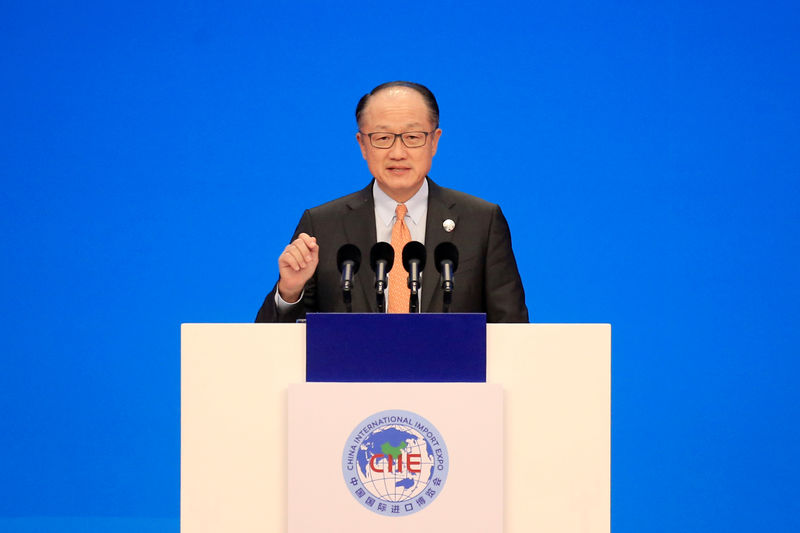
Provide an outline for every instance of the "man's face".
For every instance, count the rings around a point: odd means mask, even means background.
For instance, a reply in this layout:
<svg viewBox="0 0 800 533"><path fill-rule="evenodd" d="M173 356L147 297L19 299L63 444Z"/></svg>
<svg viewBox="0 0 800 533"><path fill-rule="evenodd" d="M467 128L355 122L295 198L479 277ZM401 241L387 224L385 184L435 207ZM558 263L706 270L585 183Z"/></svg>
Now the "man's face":
<svg viewBox="0 0 800 533"><path fill-rule="evenodd" d="M373 147L367 134L377 132L402 133L416 131L431 132L435 125L431 121L428 109L421 95L414 90L402 87L394 87L381 91L371 97L361 117L359 128L362 133L356 135L364 158L367 162L370 171L383 191L397 202L402 203L409 199L418 191L431 167L432 159L436 152L438 141L442 131L438 128L429 135L424 146L416 148L407 148L401 139L397 138L391 148L383 149Z"/></svg>

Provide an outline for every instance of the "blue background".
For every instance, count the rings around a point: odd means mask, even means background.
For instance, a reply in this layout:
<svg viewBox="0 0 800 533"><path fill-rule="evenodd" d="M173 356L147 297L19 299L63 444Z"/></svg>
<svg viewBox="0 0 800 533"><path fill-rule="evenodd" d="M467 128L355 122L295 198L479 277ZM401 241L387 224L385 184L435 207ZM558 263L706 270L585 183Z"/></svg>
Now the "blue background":
<svg viewBox="0 0 800 533"><path fill-rule="evenodd" d="M800 9L796 2L722 1L506 3L470 2L332 3L314 2L4 2L0 22L0 233L2 237L0 321L0 531L170 531L179 530L179 324L183 322L249 322L277 276L276 259L304 209L363 187L370 178L354 139L356 99L383 80L410 79L427 84L439 98L443 133L431 174L437 182L500 203L508 218L534 322L610 322L613 327L613 432L612 524L614 532L798 530L798 379L800 134Z"/></svg>

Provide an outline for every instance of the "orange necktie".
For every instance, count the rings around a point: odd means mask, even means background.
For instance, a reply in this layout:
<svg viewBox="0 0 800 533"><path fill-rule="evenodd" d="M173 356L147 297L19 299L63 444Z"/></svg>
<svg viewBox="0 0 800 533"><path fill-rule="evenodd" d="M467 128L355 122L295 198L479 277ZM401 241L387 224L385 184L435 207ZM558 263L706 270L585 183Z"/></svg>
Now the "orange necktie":
<svg viewBox="0 0 800 533"><path fill-rule="evenodd" d="M395 211L396 215L396 221L392 230L391 243L395 253L393 266L389 274L389 294L388 313L409 313L409 308L410 290L407 284L407 274L402 263L402 252L405 245L411 241L410 232L404 220L408 208L403 204L398 204Z"/></svg>

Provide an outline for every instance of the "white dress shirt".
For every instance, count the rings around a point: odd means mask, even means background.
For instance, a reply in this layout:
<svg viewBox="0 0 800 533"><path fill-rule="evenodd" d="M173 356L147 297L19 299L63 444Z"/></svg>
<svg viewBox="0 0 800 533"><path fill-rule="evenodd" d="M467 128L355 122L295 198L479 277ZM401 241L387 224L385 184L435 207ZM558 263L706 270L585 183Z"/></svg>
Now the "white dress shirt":
<svg viewBox="0 0 800 533"><path fill-rule="evenodd" d="M373 186L373 194L375 209L376 232L377 240L391 243L391 236L396 217L395 211L398 203L383 191L376 181ZM407 212L405 216L405 222L410 231L411 239L424 244L428 201L428 183L425 179L422 185L415 195L406 202Z"/></svg>

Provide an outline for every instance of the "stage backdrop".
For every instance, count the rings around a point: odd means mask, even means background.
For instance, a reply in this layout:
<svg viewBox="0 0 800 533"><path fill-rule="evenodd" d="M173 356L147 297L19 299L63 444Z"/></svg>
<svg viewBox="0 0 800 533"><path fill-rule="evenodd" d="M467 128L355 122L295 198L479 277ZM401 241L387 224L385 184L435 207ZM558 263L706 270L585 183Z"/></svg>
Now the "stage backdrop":
<svg viewBox="0 0 800 533"><path fill-rule="evenodd" d="M178 531L179 491L179 323L251 321L277 276L276 260L304 209L363 187L371 180L354 139L357 98L382 81L407 78L427 84L440 99L442 136L431 174L436 181L500 204L507 215L533 321L539 322L610 322L613 327L613 531L797 531L799 331L800 56L797 2L406 2L385 4L314 2L143 2L4 2L0 21L0 232L2 236L0 329L0 531Z"/></svg>

